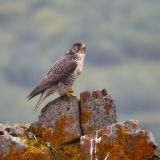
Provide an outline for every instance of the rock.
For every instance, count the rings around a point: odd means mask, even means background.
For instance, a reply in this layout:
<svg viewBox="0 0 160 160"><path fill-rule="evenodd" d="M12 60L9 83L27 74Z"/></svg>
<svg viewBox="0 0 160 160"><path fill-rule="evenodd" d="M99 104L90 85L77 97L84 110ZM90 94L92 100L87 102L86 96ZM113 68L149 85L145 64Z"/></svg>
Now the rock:
<svg viewBox="0 0 160 160"><path fill-rule="evenodd" d="M140 129L137 121L127 121L123 123L115 123L117 122L115 106L110 96L105 89L101 91L85 92L81 93L80 104L76 97L68 97L64 96L56 99L45 106L42 110L38 121L29 125L27 124L22 125L18 124L13 125L5 124L6 125L0 124L0 160L72 160L146 160L156 160L160 159L160 149L157 145L151 132ZM82 131L85 135L81 137Z"/></svg>
<svg viewBox="0 0 160 160"><path fill-rule="evenodd" d="M28 125L13 125L13 126L6 124L7 125L0 124L0 128L1 132L3 130L4 135L0 135L0 160L42 160L52 160L53 157L51 152L49 148L44 144L40 141L43 141L39 139L40 140L35 139L35 137L31 139L31 138L28 137Z"/></svg>
<svg viewBox="0 0 160 160"><path fill-rule="evenodd" d="M0 151L4 156L7 155L10 149L8 146L11 145L18 150L23 151L24 149L24 145L23 140L22 140L17 136L20 136L23 132L24 134L24 129L19 127L20 126L14 125L12 126L8 124L2 125L4 124L0 124L0 128L2 134L3 131L3 134L0 135L0 144L2 147L1 149L0 147Z"/></svg>
<svg viewBox="0 0 160 160"><path fill-rule="evenodd" d="M81 137L81 143L80 141L81 149L81 158L85 160L121 160L119 159L128 160L150 160L159 159L158 148L154 138L152 134L148 131L143 130L139 128L138 123L137 121L127 121L123 123L116 123L109 126L105 129L99 130L94 133Z"/></svg>
<svg viewBox="0 0 160 160"><path fill-rule="evenodd" d="M158 146L156 150L154 160L160 160L160 147Z"/></svg>
<svg viewBox="0 0 160 160"><path fill-rule="evenodd" d="M80 112L81 118L80 117L81 123L81 127L83 131L84 134L88 134L95 131L100 129L104 129L109 125L114 123L117 122L116 110L115 105L111 97L105 89L104 89L100 91L93 91L91 92L87 91L80 94L81 110L81 114Z"/></svg>
<svg viewBox="0 0 160 160"><path fill-rule="evenodd" d="M79 115L79 103L76 97L69 97L65 96L56 99L48 104L42 109L41 114L39 117L39 121L32 124L31 125L29 129L32 132L37 136L35 137L40 137L47 142L53 147L55 147L72 140L75 139L80 136L81 130L80 132Z"/></svg>
<svg viewBox="0 0 160 160"><path fill-rule="evenodd" d="M39 121L32 124L31 125L29 129L32 132L38 137L40 137L49 143L52 147L56 147L65 143L71 141L80 137L82 132L85 134L87 134L97 130L100 129L106 128L106 126L116 122L116 112L114 103L110 96L105 89L101 91L85 92L81 93L80 106L76 97L68 97L66 96L60 97L56 99L48 104L42 109L41 114L39 117Z"/></svg>

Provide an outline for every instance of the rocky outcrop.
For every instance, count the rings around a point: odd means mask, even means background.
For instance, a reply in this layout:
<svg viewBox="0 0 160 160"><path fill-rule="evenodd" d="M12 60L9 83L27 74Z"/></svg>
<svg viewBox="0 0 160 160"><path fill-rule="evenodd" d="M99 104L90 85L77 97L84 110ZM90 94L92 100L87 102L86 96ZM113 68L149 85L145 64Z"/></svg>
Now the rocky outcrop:
<svg viewBox="0 0 160 160"><path fill-rule="evenodd" d="M53 159L52 153L49 148L42 139L37 138L34 134L28 131L29 126L27 125L14 125L12 126L7 124L5 125L1 124L0 127L0 160L53 160L52 157Z"/></svg>
<svg viewBox="0 0 160 160"><path fill-rule="evenodd" d="M80 135L81 131L79 121L79 102L76 97L69 97L65 96L56 99L48 104L42 109L41 114L39 117L39 121L34 123L30 125L29 130L35 134L36 136L41 137L46 141L50 143L51 146L55 147L63 144L76 138L81 136Z"/></svg>
<svg viewBox="0 0 160 160"><path fill-rule="evenodd" d="M121 160L119 159L128 160L154 160L159 159L160 151L154 139L152 134L148 131L143 130L139 128L137 121L127 121L123 123L117 123L116 111L114 103L110 96L105 89L100 91L86 92L81 93L79 102L76 97L60 97L46 105L42 110L38 121L32 124L16 125L0 124L0 160Z"/></svg>
<svg viewBox="0 0 160 160"><path fill-rule="evenodd" d="M80 141L81 151L81 158L85 160L155 160L160 158L157 153L159 152L159 149L155 140L151 132L140 129L137 121L130 120L132 121L127 121L123 123L116 123L109 126L105 129L99 130L94 133L87 135L81 137L81 143Z"/></svg>
<svg viewBox="0 0 160 160"><path fill-rule="evenodd" d="M117 122L116 110L115 105L111 97L107 92L104 88L103 90L99 91L93 91L91 92L87 91L80 94L81 106L80 104L81 114L81 119L80 117L82 129L84 134L87 134L95 131L100 129L104 129L109 125L114 123Z"/></svg>

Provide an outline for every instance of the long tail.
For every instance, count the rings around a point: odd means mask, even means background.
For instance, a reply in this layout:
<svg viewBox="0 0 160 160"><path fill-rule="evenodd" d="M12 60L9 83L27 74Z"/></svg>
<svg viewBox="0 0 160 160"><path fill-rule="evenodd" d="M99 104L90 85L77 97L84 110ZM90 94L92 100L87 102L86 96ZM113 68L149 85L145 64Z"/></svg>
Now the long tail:
<svg viewBox="0 0 160 160"><path fill-rule="evenodd" d="M35 113L42 102L43 102L48 95L48 90L47 90L41 94L37 103L34 109L34 111Z"/></svg>

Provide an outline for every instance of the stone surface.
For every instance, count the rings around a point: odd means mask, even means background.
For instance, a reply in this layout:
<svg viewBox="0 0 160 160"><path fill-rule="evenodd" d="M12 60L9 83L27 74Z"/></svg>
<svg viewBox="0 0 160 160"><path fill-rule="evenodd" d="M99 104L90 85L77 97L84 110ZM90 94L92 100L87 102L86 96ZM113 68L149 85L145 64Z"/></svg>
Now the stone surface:
<svg viewBox="0 0 160 160"><path fill-rule="evenodd" d="M76 97L60 97L46 105L42 110L38 121L29 125L25 124L23 125L17 124L13 125L5 124L6 125L0 124L0 160L122 160L160 160L160 149L157 145L151 133L139 128L137 121L129 121L122 123L116 123L116 115L115 106L112 99L106 91L105 89L101 91L85 92L81 93L81 101L79 103ZM86 135L81 137L82 129Z"/></svg>
<svg viewBox="0 0 160 160"><path fill-rule="evenodd" d="M150 160L159 159L159 150L152 134L148 131L143 130L139 128L138 123L137 121L127 121L123 123L116 123L109 126L105 129L99 130L92 134L81 137L81 159L88 160L122 160L120 159L127 160Z"/></svg>
<svg viewBox="0 0 160 160"><path fill-rule="evenodd" d="M70 144L64 144L55 148L50 145L43 137L38 137L33 133L29 131L29 125L15 125L11 126L7 124L8 125L0 125L0 129L1 133L0 138L0 160L122 160L120 159L127 160L160 160L160 150L155 141L153 136L150 132L140 129L137 122L138 121L127 121L123 123L116 123L111 125L106 128L108 129L103 129L99 130L94 133L86 135L81 137L81 141L74 142Z"/></svg>
<svg viewBox="0 0 160 160"><path fill-rule="evenodd" d="M87 91L80 94L81 110L80 118L81 120L81 126L84 134L87 134L95 131L100 129L104 129L109 125L114 123L117 122L116 111L115 105L111 97L105 89L104 89L100 91L93 91L91 92Z"/></svg>
<svg viewBox="0 0 160 160"><path fill-rule="evenodd" d="M1 130L0 139L0 160L43 160L52 160L53 156L49 148L44 144L46 143L42 143L42 140L36 138L34 134L27 131L28 129L28 125L13 125L13 126L6 124L7 125L0 124L0 132ZM29 136L29 134L32 134L32 136Z"/></svg>
<svg viewBox="0 0 160 160"><path fill-rule="evenodd" d="M79 103L76 97L69 97L65 96L56 99L48 104L42 109L41 114L39 117L39 121L32 124L31 125L29 129L32 132L38 137L40 137L50 144L53 148L74 139L80 136L81 131L80 133L79 114Z"/></svg>

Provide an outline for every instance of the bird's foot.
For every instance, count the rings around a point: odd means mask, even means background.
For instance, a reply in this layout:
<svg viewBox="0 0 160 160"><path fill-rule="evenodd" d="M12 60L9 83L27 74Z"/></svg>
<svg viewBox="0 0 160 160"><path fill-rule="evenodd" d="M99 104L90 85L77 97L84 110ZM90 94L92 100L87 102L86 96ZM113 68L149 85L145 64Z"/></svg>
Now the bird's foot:
<svg viewBox="0 0 160 160"><path fill-rule="evenodd" d="M69 89L66 94L68 97L74 97L75 95L74 96L74 91L71 89Z"/></svg>

